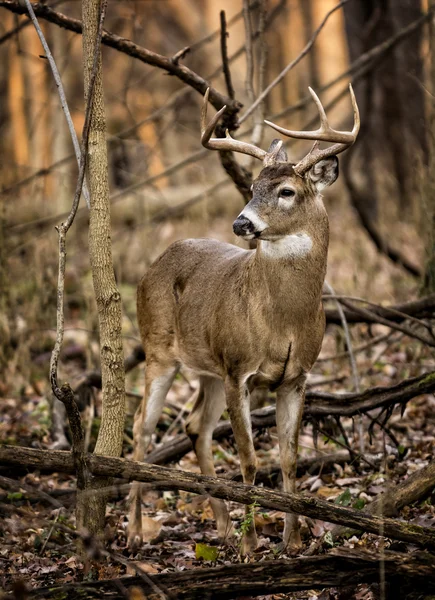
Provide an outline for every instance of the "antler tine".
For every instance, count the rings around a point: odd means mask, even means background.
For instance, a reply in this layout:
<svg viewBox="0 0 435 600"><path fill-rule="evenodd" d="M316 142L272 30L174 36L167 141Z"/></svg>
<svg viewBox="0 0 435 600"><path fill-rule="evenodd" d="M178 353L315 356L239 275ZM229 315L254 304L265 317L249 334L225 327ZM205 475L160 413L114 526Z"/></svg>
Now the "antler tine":
<svg viewBox="0 0 435 600"><path fill-rule="evenodd" d="M204 98L201 113L201 143L206 148L214 150L233 151L250 155L260 160L265 158L267 152L251 144L233 139L227 129L225 138L210 138L219 119L225 111L227 107L225 106L218 111L207 125L206 122L208 101L210 88L207 88Z"/></svg>
<svg viewBox="0 0 435 600"><path fill-rule="evenodd" d="M328 127L329 127L327 117L324 109L319 98L314 90L310 87L308 88L310 93L310 94L314 101L317 107L319 113L321 124L321 129L325 131L327 131Z"/></svg>
<svg viewBox="0 0 435 600"><path fill-rule="evenodd" d="M329 125L325 111L316 93L310 87L309 89L310 93L317 107L322 125L317 130L311 131L298 131L288 130L268 121L264 122L284 135L298 139L303 139L316 140L330 142L338 142L352 144L355 140L354 132L347 132L335 130Z"/></svg>
<svg viewBox="0 0 435 600"><path fill-rule="evenodd" d="M204 146L208 147L206 144L210 139L215 127L221 116L227 108L225 104L214 116L211 120L208 125L206 123L209 94L210 88L207 88L204 98L201 110L201 141Z"/></svg>
<svg viewBox="0 0 435 600"><path fill-rule="evenodd" d="M353 90L352 84L349 84L349 90L350 92L353 111L354 119L354 126L352 130L352 134L354 135L355 141L360 129L360 115L359 110L356 99L355 94Z"/></svg>
<svg viewBox="0 0 435 600"><path fill-rule="evenodd" d="M294 131L285 129L274 124L268 121L264 121L270 126L284 135L299 139L309 139L318 141L337 142L328 148L321 150L315 147L294 167L294 171L301 176L317 162L325 158L341 153L352 145L355 141L359 131L360 125L360 120L359 111L351 83L349 86L354 117L354 125L351 132L346 132L335 130L329 125L325 111L316 93L310 87L309 90L317 107L320 117L321 125L316 131Z"/></svg>

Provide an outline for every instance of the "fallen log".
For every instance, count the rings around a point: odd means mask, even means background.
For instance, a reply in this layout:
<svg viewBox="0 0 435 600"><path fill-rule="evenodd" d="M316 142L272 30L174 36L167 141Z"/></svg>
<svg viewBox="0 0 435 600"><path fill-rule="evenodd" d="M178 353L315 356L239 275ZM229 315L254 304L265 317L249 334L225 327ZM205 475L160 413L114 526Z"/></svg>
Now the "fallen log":
<svg viewBox="0 0 435 600"><path fill-rule="evenodd" d="M248 505L255 503L269 509L290 512L376 534L382 531L384 536L429 548L435 549L435 530L368 514L354 509L329 503L323 500L294 493L286 493L197 474L118 458L87 454L86 459L87 468L94 476L113 477L150 483L157 489L175 489L211 496ZM0 464L17 465L26 465L33 469L48 466L55 471L70 473L75 473L73 457L71 453L63 451L43 450L9 446L0 446Z"/></svg>
<svg viewBox="0 0 435 600"><path fill-rule="evenodd" d="M397 516L402 508L409 505L423 500L435 491L435 460L431 463L412 474L404 481L396 485L389 486L386 491L378 495L375 500L365 507L365 512L376 515L381 515L385 517ZM335 526L331 532L334 537L338 537L351 532L349 530L340 526Z"/></svg>
<svg viewBox="0 0 435 600"><path fill-rule="evenodd" d="M387 306L372 307L367 311L373 313L374 317L371 321L370 318L362 316L360 312L352 310L348 308L343 308L348 323L358 323L377 322L375 316L381 316L391 321L399 323L405 320L407 316L419 318L435 318L435 294L431 294L423 298L395 305ZM338 310L332 309L325 309L326 318L327 324L342 324ZM392 312L394 310L404 314L402 315Z"/></svg>
<svg viewBox="0 0 435 600"><path fill-rule="evenodd" d="M375 583L379 581L381 566L392 598L406 597L407 590L431 593L435 585L435 571L433 567L433 555L421 552L409 555L390 552L378 554L344 548L332 550L329 554L320 556L258 562L246 564L241 563L210 568L204 568L152 575L131 577L29 590L27 597L34 599L90 600L108 597L112 600L124 600L126 589L133 597L132 588L138 588L142 593L140 597L156 598L156 587L162 591L162 597L175 598L182 600L211 599L222 600L248 596L258 596L332 587L354 586L361 583Z"/></svg>
<svg viewBox="0 0 435 600"><path fill-rule="evenodd" d="M374 409L381 408L385 409L397 404L403 404L420 395L435 392L435 371L420 376L404 380L394 386L386 387L374 387L358 393L352 393L334 394L325 392L307 391L304 412L304 418L317 417L324 417L330 415L349 417L366 413ZM152 451L145 459L147 463L156 464L165 464L169 462L178 460L193 448L187 435L182 434ZM256 410L251 413L252 429L258 429L267 428L275 425L275 406L271 406ZM228 437L233 433L229 421L223 421L216 426L213 435L214 439L218 440Z"/></svg>

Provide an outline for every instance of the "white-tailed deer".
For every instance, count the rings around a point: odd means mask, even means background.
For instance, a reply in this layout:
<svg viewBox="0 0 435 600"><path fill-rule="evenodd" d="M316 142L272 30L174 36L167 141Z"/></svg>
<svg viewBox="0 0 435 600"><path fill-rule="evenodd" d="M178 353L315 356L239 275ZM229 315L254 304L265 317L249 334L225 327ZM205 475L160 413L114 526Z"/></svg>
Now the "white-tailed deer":
<svg viewBox="0 0 435 600"><path fill-rule="evenodd" d="M210 139L224 106L206 126L207 91L201 115L202 145L213 150L230 150L251 155L263 161L263 168L252 187L252 198L234 222L233 233L245 239L257 239L257 250L248 250L210 239L192 239L175 242L156 260L138 286L137 305L139 327L146 355L145 394L134 420L134 460L142 460L162 410L165 397L182 364L199 373L200 383L198 394L186 426L203 475L215 476L212 452L212 433L226 406L229 414L239 454L243 481L248 484L255 484L256 460L251 429L249 391L260 384L276 391L276 416L284 491L294 492L299 429L303 410L306 377L316 360L321 347L325 326L321 295L326 270L329 232L328 219L320 192L335 181L338 175L337 155L353 144L359 131L359 114L353 91L350 87L354 118L353 132L336 131L329 126L322 106L314 91L310 91L320 113L321 127L315 131L301 132L286 130L266 121L272 128L289 137L316 140L312 150L297 164L289 163L281 141L275 139L268 152L230 137ZM134 483L130 494L129 541L133 544L141 539L141 507L140 484ZM292 551L301 546L297 515L289 514L285 518L284 547ZM219 535L224 539L233 530L224 501L211 499ZM258 544L253 523L242 541L242 553L251 552ZM319 150L319 141L334 142L329 148Z"/></svg>

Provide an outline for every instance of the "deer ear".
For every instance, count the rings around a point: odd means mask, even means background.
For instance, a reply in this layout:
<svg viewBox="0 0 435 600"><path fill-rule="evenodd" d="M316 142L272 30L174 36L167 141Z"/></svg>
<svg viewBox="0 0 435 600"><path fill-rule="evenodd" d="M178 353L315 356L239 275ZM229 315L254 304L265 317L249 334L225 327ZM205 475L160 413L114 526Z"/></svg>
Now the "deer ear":
<svg viewBox="0 0 435 600"><path fill-rule="evenodd" d="M274 139L271 144L268 150L267 155L271 157L274 162L284 163L288 162L288 157L286 151L283 147L282 140L278 139Z"/></svg>
<svg viewBox="0 0 435 600"><path fill-rule="evenodd" d="M339 165L337 156L333 156L319 161L309 170L308 175L318 192L334 183L338 177L339 171Z"/></svg>

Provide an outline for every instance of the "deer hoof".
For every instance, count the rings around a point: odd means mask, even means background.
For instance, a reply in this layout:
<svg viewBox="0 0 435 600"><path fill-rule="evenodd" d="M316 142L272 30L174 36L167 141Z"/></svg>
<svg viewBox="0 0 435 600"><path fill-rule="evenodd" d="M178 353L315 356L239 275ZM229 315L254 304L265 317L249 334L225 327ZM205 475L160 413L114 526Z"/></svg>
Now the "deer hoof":
<svg viewBox="0 0 435 600"><path fill-rule="evenodd" d="M277 544L276 549L279 553L284 553L291 556L295 556L299 554L302 547L302 542L300 536L299 530L295 531L297 532L292 532L287 541L283 540L283 541Z"/></svg>
<svg viewBox="0 0 435 600"><path fill-rule="evenodd" d="M141 546L143 541L142 534L139 530L129 530L128 534L127 543L129 549L132 550L136 550Z"/></svg>
<svg viewBox="0 0 435 600"><path fill-rule="evenodd" d="M257 537L255 531L252 533L248 533L244 535L242 539L241 550L241 555L244 556L252 554L256 549L258 544L257 541Z"/></svg>

